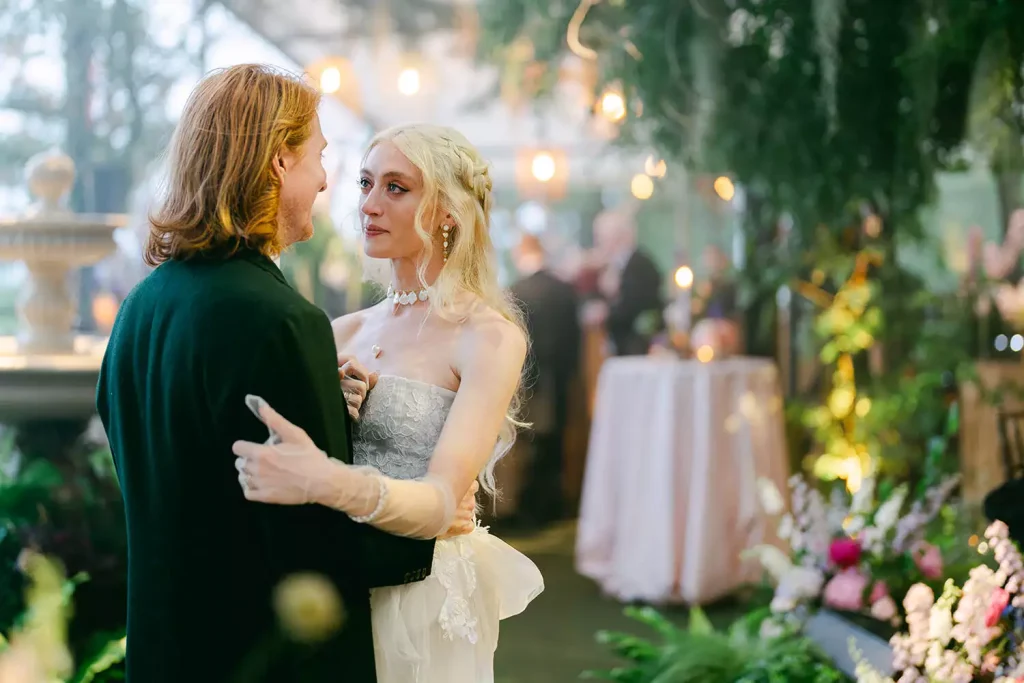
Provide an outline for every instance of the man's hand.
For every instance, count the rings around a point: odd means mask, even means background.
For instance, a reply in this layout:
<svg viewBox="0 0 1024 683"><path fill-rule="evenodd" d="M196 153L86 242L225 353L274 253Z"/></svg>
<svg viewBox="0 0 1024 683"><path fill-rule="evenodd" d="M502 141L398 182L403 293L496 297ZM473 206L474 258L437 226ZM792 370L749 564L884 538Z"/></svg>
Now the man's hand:
<svg viewBox="0 0 1024 683"><path fill-rule="evenodd" d="M467 534L473 531L476 527L476 494L479 489L478 481L474 481L456 510L454 519L449 527L439 538L445 539Z"/></svg>
<svg viewBox="0 0 1024 683"><path fill-rule="evenodd" d="M378 377L378 373L372 373L352 355L346 354L338 354L337 358L342 389L346 402L348 411L353 420L358 420L361 407L368 393L376 384Z"/></svg>

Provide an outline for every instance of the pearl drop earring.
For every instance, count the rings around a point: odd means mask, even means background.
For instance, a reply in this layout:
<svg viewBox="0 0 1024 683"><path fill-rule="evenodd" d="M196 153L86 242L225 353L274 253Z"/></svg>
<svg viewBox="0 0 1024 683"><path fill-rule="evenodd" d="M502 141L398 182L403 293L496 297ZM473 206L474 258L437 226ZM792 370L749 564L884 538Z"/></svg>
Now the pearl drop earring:
<svg viewBox="0 0 1024 683"><path fill-rule="evenodd" d="M449 255L449 232L452 227L446 224L442 226L443 240L443 257L444 263L446 263Z"/></svg>

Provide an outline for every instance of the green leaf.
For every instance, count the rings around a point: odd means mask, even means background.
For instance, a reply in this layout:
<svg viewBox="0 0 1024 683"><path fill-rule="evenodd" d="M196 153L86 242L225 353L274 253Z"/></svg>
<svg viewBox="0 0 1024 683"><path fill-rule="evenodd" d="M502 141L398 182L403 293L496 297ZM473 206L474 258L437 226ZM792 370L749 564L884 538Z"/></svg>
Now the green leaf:
<svg viewBox="0 0 1024 683"><path fill-rule="evenodd" d="M689 633L697 635L705 635L714 633L714 627L703 610L699 607L694 607L690 610L689 627Z"/></svg>

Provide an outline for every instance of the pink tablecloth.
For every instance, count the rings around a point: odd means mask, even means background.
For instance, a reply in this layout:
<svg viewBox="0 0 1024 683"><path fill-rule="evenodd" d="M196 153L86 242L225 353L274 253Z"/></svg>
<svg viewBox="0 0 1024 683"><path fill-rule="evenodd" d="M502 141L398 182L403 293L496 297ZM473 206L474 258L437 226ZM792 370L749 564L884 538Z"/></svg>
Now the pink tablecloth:
<svg viewBox="0 0 1024 683"><path fill-rule="evenodd" d="M788 475L781 399L776 368L769 360L738 358L707 363L642 357L607 360L600 374L582 494L576 551L576 570L598 582L606 593L625 601L707 603L726 595L745 581L758 581L761 572L756 560L741 561L741 551L758 543L777 543L773 525L760 512L756 487L757 477L769 478L784 492Z"/></svg>

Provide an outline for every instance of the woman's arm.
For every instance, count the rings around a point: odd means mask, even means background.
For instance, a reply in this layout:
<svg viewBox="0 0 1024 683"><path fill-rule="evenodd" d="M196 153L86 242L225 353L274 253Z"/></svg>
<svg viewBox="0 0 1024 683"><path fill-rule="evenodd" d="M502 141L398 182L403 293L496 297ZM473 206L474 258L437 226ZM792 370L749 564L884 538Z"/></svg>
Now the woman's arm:
<svg viewBox="0 0 1024 683"><path fill-rule="evenodd" d="M457 352L461 383L424 480L393 480L369 469L352 467L327 458L304 433L264 404L258 411L270 428L280 436L280 444L270 446L238 441L234 447L245 495L253 500L285 504L317 503L342 510L357 520L397 535L430 538L443 533L452 521L456 502L463 498L478 475L491 458L510 403L517 388L526 352L526 340L515 325L496 318L475 323L465 334Z"/></svg>

